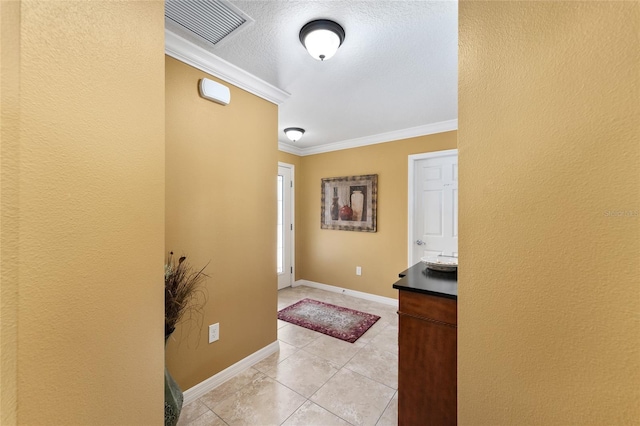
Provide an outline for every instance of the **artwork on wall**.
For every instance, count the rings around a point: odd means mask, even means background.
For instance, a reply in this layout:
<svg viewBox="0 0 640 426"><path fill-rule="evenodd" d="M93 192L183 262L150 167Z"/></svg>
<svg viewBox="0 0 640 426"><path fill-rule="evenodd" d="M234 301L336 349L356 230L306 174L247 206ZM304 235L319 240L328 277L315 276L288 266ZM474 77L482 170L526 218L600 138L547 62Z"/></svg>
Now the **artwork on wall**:
<svg viewBox="0 0 640 426"><path fill-rule="evenodd" d="M326 229L370 232L377 232L377 174L327 178L321 179L321 228Z"/></svg>

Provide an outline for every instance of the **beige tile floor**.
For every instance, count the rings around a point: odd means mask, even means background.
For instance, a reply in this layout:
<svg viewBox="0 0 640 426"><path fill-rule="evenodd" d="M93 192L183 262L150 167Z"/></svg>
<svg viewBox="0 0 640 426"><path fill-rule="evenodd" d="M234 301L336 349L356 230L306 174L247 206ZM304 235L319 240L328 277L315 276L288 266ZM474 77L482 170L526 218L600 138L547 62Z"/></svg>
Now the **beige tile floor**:
<svg viewBox="0 0 640 426"><path fill-rule="evenodd" d="M278 320L278 337L281 351L263 360L184 407L178 426L223 426L248 425L252 426L275 425L291 426L374 425L380 426L397 425L397 401L398 323L396 307L304 286L279 290L278 310L305 298L309 298L378 315L382 318L353 344Z"/></svg>

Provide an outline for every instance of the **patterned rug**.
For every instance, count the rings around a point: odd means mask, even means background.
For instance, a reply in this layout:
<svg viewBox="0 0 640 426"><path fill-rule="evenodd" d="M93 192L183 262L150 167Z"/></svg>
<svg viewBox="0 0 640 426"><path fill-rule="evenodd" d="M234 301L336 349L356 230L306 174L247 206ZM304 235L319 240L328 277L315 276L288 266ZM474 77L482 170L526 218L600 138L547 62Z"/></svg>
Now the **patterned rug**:
<svg viewBox="0 0 640 426"><path fill-rule="evenodd" d="M284 321L334 337L348 342L353 343L367 331L380 317L378 316L310 299L304 299L279 311L278 318Z"/></svg>

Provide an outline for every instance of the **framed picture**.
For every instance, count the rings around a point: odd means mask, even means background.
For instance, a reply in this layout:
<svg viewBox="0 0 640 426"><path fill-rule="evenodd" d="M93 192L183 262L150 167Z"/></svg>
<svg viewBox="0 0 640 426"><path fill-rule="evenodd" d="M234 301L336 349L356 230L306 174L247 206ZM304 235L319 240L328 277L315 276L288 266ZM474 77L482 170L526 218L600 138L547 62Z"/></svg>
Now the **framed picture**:
<svg viewBox="0 0 640 426"><path fill-rule="evenodd" d="M325 178L321 179L321 228L326 229L369 232L377 232L377 174L367 175Z"/></svg>

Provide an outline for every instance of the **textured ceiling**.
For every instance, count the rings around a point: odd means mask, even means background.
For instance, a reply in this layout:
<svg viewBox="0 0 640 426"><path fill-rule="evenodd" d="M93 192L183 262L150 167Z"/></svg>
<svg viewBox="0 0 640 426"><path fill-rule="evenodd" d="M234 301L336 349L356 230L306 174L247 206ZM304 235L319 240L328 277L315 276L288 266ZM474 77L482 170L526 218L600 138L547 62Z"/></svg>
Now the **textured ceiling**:
<svg viewBox="0 0 640 426"><path fill-rule="evenodd" d="M290 144L283 132L284 127L303 127L307 133L294 145L302 149L358 139L457 119L457 1L267 1L233 1L229 2L253 19L252 23L215 46L192 40L218 57L291 94L279 107L279 142ZM316 61L305 51L298 38L300 28L309 21L322 18L336 20L346 31L345 41L333 58L324 62Z"/></svg>

